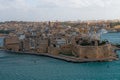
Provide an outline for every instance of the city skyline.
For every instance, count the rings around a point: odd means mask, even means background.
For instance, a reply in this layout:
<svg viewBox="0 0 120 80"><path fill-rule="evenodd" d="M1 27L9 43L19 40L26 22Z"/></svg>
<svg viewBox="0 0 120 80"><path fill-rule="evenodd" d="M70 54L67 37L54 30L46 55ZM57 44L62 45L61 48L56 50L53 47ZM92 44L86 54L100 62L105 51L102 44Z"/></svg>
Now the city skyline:
<svg viewBox="0 0 120 80"><path fill-rule="evenodd" d="M10 20L17 21L41 21L58 20L62 21L73 20L89 20L110 19L119 19L120 17L120 13L119 9L120 5L119 6L120 2L119 0L112 1L114 0L73 0L75 1L71 0L37 0L5 0L0 0L0 10L1 14L0 21L12 21Z"/></svg>

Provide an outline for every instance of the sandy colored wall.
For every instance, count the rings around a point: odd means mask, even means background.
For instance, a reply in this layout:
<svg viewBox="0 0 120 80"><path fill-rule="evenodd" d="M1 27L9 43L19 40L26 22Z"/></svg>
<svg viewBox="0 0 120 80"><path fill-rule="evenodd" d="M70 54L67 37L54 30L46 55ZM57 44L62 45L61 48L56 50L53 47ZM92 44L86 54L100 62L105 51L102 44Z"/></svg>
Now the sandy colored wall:
<svg viewBox="0 0 120 80"><path fill-rule="evenodd" d="M46 47L40 46L42 47L37 48L37 52L40 53L47 53L48 52L48 48Z"/></svg>
<svg viewBox="0 0 120 80"><path fill-rule="evenodd" d="M60 52L60 48L54 47L48 47L48 53L52 54L53 55L58 55Z"/></svg>
<svg viewBox="0 0 120 80"><path fill-rule="evenodd" d="M76 54L81 58L86 58L91 59L95 58L93 59L97 58L95 59L110 57L108 56L113 55L111 45L107 44L109 45L97 46L74 46L73 48L73 52Z"/></svg>
<svg viewBox="0 0 120 80"><path fill-rule="evenodd" d="M5 39L5 48L8 50L19 51L20 47L20 42L18 38L16 37L8 37L6 38Z"/></svg>
<svg viewBox="0 0 120 80"><path fill-rule="evenodd" d="M10 44L19 43L19 39L16 37L7 37L9 38L5 38L5 44Z"/></svg>
<svg viewBox="0 0 120 80"><path fill-rule="evenodd" d="M6 48L7 50L18 51L19 51L20 47L19 48L19 44L13 44L11 45L7 45Z"/></svg>
<svg viewBox="0 0 120 80"><path fill-rule="evenodd" d="M72 52L72 45L70 43L69 45L65 45L60 47L61 50L59 50L63 53L67 53L65 54L70 53Z"/></svg>

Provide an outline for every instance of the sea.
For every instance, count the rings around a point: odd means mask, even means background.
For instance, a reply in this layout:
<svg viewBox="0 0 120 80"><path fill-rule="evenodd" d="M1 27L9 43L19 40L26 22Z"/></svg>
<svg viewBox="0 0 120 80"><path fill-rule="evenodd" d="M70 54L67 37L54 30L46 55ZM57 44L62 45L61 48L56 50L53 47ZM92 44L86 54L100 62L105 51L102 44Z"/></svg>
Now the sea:
<svg viewBox="0 0 120 80"><path fill-rule="evenodd" d="M97 62L79 63L73 63L64 61L51 58L43 56L30 55L26 54L13 53L11 52L0 51L0 80L120 80L120 60L116 61L108 62ZM114 44L116 44L120 43L120 33L106 33L101 36L101 40L107 40ZM117 53L120 55L120 51L118 49Z"/></svg>

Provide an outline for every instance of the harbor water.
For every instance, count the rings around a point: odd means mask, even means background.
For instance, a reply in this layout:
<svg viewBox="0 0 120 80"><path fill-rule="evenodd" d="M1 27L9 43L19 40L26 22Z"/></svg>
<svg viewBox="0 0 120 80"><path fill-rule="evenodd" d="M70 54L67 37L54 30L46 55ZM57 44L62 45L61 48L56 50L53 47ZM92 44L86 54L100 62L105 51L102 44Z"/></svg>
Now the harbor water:
<svg viewBox="0 0 120 80"><path fill-rule="evenodd" d="M81 63L73 63L67 62L60 60L55 59L43 56L30 55L24 54L12 53L10 52L0 51L0 80L120 80L120 60L116 61L108 62L99 62ZM101 36L102 41L103 40L108 40L112 43L120 43L120 33L108 33ZM117 52L120 56L120 51L118 51Z"/></svg>

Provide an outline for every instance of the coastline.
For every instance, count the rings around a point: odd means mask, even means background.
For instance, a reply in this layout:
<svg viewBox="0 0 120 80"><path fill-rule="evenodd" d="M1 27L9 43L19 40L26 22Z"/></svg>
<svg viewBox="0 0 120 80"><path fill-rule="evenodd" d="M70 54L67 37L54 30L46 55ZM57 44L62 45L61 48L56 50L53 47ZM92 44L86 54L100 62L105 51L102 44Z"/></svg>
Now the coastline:
<svg viewBox="0 0 120 80"><path fill-rule="evenodd" d="M115 60L119 60L118 56L117 58L113 57L110 57L98 59L82 59L74 57L67 56L63 55L54 55L47 53L42 53L28 52L20 52L12 51L8 50L0 49L0 51L3 51L12 53L17 54L15 53L20 54L25 54L32 55L43 56L52 58L65 61L67 62L78 63L92 62L107 62Z"/></svg>

